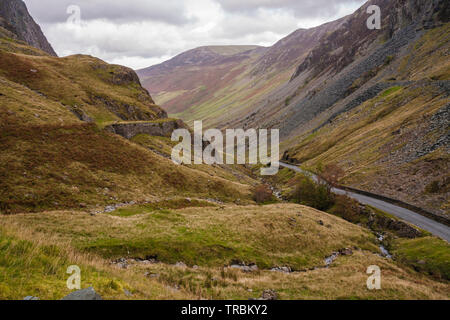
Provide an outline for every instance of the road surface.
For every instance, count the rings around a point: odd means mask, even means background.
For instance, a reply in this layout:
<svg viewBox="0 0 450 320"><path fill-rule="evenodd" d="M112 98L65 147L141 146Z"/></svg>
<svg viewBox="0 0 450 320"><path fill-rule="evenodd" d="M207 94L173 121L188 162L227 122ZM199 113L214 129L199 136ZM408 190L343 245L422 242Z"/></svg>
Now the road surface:
<svg viewBox="0 0 450 320"><path fill-rule="evenodd" d="M412 224L437 236L450 242L450 227L428 218L410 210L372 197L351 192L336 188L332 188L332 192L338 194L346 195L354 199L363 204L369 205L395 216ZM309 174L315 181L318 178L312 174L307 172L296 166L279 162L280 166L288 168L297 172Z"/></svg>

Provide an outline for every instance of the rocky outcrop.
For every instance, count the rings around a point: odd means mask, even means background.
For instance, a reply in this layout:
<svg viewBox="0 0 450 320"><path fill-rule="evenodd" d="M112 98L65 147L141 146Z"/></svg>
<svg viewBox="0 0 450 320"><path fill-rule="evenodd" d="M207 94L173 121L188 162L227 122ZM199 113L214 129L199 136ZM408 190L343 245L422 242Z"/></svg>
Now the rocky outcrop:
<svg viewBox="0 0 450 320"><path fill-rule="evenodd" d="M382 11L382 29L380 30L384 35L385 39L392 39L398 32L402 32L405 27L410 26L416 30L433 28L443 22L448 22L449 18L448 14L449 8L448 1L442 0L432 0L428 1L416 0L371 0L350 16L346 20L340 27L323 38L320 43L309 55L298 68L293 77L293 79L308 70L313 70L312 75L316 76L326 71L336 74L354 61L356 57L367 49L367 45L373 42L379 36L379 32L375 32L367 28L366 23L368 16L365 12L370 5L375 5L380 7Z"/></svg>
<svg viewBox="0 0 450 320"><path fill-rule="evenodd" d="M141 104L131 104L111 98L111 96L105 95L92 95L91 98L92 102L97 105L102 105L111 112L124 121L153 121L159 119L167 119L167 112L158 106L157 106L147 90L141 86L140 80L135 71L127 67L107 64L99 61L99 62L91 65L92 68L104 82L109 85L125 87L138 87L140 91L138 95L133 97Z"/></svg>
<svg viewBox="0 0 450 320"><path fill-rule="evenodd" d="M163 119L167 118L167 113L162 109L156 105L152 104L151 96L145 94L145 98L149 101L143 101L148 110L137 106L125 103L112 99L108 96L93 96L92 100L94 104L104 106L107 110L111 112L124 121L153 121L159 119Z"/></svg>
<svg viewBox="0 0 450 320"><path fill-rule="evenodd" d="M375 211L369 207L361 205L359 209L360 213L368 218L367 223L367 227L374 231L388 231L393 233L397 236L404 238L408 238L413 239L422 236L422 232L415 227L401 220L392 218Z"/></svg>
<svg viewBox="0 0 450 320"><path fill-rule="evenodd" d="M152 136L170 137L173 131L177 129L187 129L187 127L182 120L167 120L166 121L146 122L140 122L118 123L110 125L105 128L109 132L117 134L127 139L131 139L135 136L139 134L148 134Z"/></svg>
<svg viewBox="0 0 450 320"><path fill-rule="evenodd" d="M376 216L374 219L369 221L369 223L375 223L377 227L388 230L393 231L400 237L413 239L421 236L423 234L419 230L400 220L396 220L388 217Z"/></svg>
<svg viewBox="0 0 450 320"><path fill-rule="evenodd" d="M100 63L92 65L93 70L100 70L104 71L108 76L104 79L109 83L119 85L123 85L136 84L142 86L139 78L135 71L130 68L124 66L118 65L113 65ZM153 104L153 99L152 102Z"/></svg>
<svg viewBox="0 0 450 320"><path fill-rule="evenodd" d="M53 56L57 55L47 40L38 24L33 19L29 13L24 2L20 0L0 0L0 27L1 27L13 33L17 38L17 39L25 42L31 46L40 49Z"/></svg>

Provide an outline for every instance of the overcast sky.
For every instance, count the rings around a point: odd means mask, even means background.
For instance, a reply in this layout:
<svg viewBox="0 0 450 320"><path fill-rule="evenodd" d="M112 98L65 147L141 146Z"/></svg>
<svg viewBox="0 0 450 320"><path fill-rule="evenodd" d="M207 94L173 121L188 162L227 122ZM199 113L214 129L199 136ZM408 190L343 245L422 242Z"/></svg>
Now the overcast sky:
<svg viewBox="0 0 450 320"><path fill-rule="evenodd" d="M24 0L31 14L41 26L45 34L59 56L81 53L93 55L111 63L126 65L135 69L147 67L164 61L186 50L205 45L258 45L269 46L299 28L308 28L336 19L353 12L365 2L365 0ZM77 9L69 6L79 6L81 20L78 20Z"/></svg>

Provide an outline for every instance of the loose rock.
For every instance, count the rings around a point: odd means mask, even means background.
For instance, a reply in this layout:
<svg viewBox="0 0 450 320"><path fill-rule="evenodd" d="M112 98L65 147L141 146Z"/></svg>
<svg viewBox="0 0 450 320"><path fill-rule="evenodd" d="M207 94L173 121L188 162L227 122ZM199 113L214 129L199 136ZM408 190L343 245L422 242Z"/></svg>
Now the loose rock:
<svg viewBox="0 0 450 320"><path fill-rule="evenodd" d="M177 267L185 268L188 266L183 262L178 262L174 265Z"/></svg>
<svg viewBox="0 0 450 320"><path fill-rule="evenodd" d="M276 268L272 268L271 271L276 272L289 273L293 272L292 271L290 267L274 267Z"/></svg>
<svg viewBox="0 0 450 320"><path fill-rule="evenodd" d="M353 254L353 250L349 248L346 248L339 250L339 254L344 256L348 256Z"/></svg>
<svg viewBox="0 0 450 320"><path fill-rule="evenodd" d="M124 288L124 293L127 297L131 297L132 295L133 294L129 291L125 289Z"/></svg>
<svg viewBox="0 0 450 320"><path fill-rule="evenodd" d="M255 272L259 270L258 266L256 264L246 265L236 264L234 264L230 266L230 268L239 269L244 272L248 273L253 272Z"/></svg>
<svg viewBox="0 0 450 320"><path fill-rule="evenodd" d="M273 290L265 290L262 294L261 299L264 300L277 300L278 296L277 292Z"/></svg>
<svg viewBox="0 0 450 320"><path fill-rule="evenodd" d="M81 290L76 291L71 293L62 299L63 300L81 300L85 301L92 300L102 300L101 296L97 294L93 288L89 286L89 288Z"/></svg>

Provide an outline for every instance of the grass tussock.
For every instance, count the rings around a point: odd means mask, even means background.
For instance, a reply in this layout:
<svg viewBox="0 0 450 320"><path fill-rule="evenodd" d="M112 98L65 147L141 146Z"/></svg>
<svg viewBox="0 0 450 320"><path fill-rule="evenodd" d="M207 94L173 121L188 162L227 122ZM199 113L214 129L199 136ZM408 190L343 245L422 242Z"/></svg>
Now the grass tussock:
<svg viewBox="0 0 450 320"><path fill-rule="evenodd" d="M81 268L81 287L86 288L91 286L105 299L181 299L192 298L192 296L182 292L174 293L162 284L150 279L141 278L130 272L117 270L106 261L97 256L80 252L71 247L69 243L48 235L14 223L2 223L0 230L0 299L20 300L27 296L35 296L43 300L59 300L71 292L67 287L66 283L69 276L66 269L73 264ZM132 297L126 295L125 290L133 293Z"/></svg>

